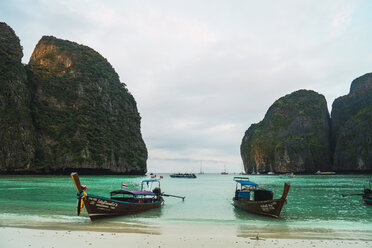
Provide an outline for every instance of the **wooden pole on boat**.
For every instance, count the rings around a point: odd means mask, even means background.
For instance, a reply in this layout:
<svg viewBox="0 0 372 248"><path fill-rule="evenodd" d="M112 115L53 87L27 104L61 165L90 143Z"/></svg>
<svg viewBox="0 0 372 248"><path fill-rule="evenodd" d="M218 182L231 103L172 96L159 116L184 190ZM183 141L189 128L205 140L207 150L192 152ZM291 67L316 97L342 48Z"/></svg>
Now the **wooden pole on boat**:
<svg viewBox="0 0 372 248"><path fill-rule="evenodd" d="M78 193L79 196L83 191L78 174L77 172L74 172L70 175L72 179L76 189ZM90 211L90 207L86 200L85 202L84 200L84 205L89 215ZM80 202L79 201L77 208L78 216L80 213L80 208L78 207L80 204Z"/></svg>
<svg viewBox="0 0 372 248"><path fill-rule="evenodd" d="M289 182L285 182L284 187L284 189L281 199L286 199L287 196L289 191L290 185L290 183Z"/></svg>
<svg viewBox="0 0 372 248"><path fill-rule="evenodd" d="M185 197L182 196L178 196L166 194L162 193L162 196L171 197L182 198L183 201Z"/></svg>
<svg viewBox="0 0 372 248"><path fill-rule="evenodd" d="M72 172L71 175L70 175L73 181L75 186L78 193L79 194L81 194L82 190L83 192L81 185L78 174L77 172Z"/></svg>

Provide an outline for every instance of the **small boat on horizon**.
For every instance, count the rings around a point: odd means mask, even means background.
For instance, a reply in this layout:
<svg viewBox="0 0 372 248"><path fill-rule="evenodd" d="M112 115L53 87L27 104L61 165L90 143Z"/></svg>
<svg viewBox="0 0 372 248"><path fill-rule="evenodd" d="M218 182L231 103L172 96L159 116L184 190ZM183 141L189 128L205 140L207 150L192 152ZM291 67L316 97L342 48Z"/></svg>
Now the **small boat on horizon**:
<svg viewBox="0 0 372 248"><path fill-rule="evenodd" d="M319 170L314 174L319 175L333 175L337 173L335 172L323 172Z"/></svg>
<svg viewBox="0 0 372 248"><path fill-rule="evenodd" d="M160 187L160 181L156 179L147 179L142 181L140 191L119 190L111 191L110 194L110 198L92 195L86 193L87 187L81 185L78 173L74 172L70 174L78 194L77 195L78 200L77 205L77 213L79 216L85 206L89 216L92 221L100 218L118 216L123 215L134 214L148 210L161 207L164 202L163 196L170 196L184 199L185 197L170 195L162 193ZM122 187L128 188L127 184L122 183Z"/></svg>
<svg viewBox="0 0 372 248"><path fill-rule="evenodd" d="M281 175L281 178L295 178L296 177L294 173L292 172L290 173L288 173Z"/></svg>
<svg viewBox="0 0 372 248"><path fill-rule="evenodd" d="M226 165L224 165L224 171L220 173L222 174L220 175L228 175L228 172L226 170Z"/></svg>
<svg viewBox="0 0 372 248"><path fill-rule="evenodd" d="M233 177L236 184L235 196L233 198L233 205L236 207L251 213L269 216L272 217L279 217L283 207L286 202L286 198L288 194L290 186L290 183L286 182L284 185L284 190L281 199L273 199L273 191L265 189L261 187L257 184L249 180L249 178L243 177Z"/></svg>
<svg viewBox="0 0 372 248"><path fill-rule="evenodd" d="M171 174L170 177L175 178L196 178L196 175L193 173L174 173L176 174Z"/></svg>
<svg viewBox="0 0 372 248"><path fill-rule="evenodd" d="M201 161L200 170L199 174L204 174L204 171L202 169L202 163Z"/></svg>

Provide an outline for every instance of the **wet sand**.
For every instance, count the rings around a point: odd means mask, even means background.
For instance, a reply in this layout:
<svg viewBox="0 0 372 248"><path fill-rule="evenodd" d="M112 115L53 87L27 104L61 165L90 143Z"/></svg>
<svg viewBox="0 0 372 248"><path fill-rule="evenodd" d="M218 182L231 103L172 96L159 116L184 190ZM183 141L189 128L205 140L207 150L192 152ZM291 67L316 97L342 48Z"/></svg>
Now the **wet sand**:
<svg viewBox="0 0 372 248"><path fill-rule="evenodd" d="M188 247L258 247L262 248L273 247L301 247L306 248L321 247L332 248L353 247L357 248L372 247L372 241L368 240L329 239L290 239L253 237L239 237L230 233L197 233L182 233L168 232L160 234L130 233L120 232L122 233L106 232L82 231L74 231L46 230L6 227L0 227L0 247L9 248L35 247L42 248L89 247L154 247L158 248L163 247L175 247L179 248Z"/></svg>

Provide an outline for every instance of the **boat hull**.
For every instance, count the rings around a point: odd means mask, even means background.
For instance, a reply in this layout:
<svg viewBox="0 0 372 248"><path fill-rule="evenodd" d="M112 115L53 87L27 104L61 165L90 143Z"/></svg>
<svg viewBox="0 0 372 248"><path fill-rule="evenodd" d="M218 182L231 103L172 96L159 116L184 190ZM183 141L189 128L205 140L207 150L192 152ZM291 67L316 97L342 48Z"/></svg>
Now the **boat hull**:
<svg viewBox="0 0 372 248"><path fill-rule="evenodd" d="M278 217L279 217L283 207L286 202L286 198L290 187L290 183L285 183L282 197L279 199L260 201L254 201L250 200L247 198L240 198L240 200L237 200L234 196L233 201L233 205L236 207L251 213L263 215L277 218Z"/></svg>
<svg viewBox="0 0 372 248"><path fill-rule="evenodd" d="M238 208L242 209L248 212L263 215L274 217L279 217L282 209L285 203L285 199L283 202L281 199L276 200L262 201L253 201L241 199L239 201L234 198L233 199L233 205Z"/></svg>
<svg viewBox="0 0 372 248"><path fill-rule="evenodd" d="M134 202L129 202L121 201L103 197L91 195L87 195L84 204L89 216L91 220L94 220L107 217L112 217L117 216L134 214L138 213L152 209L161 207L163 204L163 199L161 198L157 201L152 202L148 203Z"/></svg>
<svg viewBox="0 0 372 248"><path fill-rule="evenodd" d="M372 205L372 197L368 196L363 196L362 198L365 204L370 205Z"/></svg>

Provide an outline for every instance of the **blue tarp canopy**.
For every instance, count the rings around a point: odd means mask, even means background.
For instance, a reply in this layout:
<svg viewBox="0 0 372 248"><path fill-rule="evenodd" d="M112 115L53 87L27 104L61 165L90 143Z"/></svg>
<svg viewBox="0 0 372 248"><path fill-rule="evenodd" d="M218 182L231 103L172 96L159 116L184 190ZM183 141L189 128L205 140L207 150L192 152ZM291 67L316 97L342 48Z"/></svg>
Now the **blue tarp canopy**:
<svg viewBox="0 0 372 248"><path fill-rule="evenodd" d="M259 185L251 181L243 180L235 180L236 182L241 184L242 185L257 186Z"/></svg>
<svg viewBox="0 0 372 248"><path fill-rule="evenodd" d="M143 182L157 182L160 180L154 179L147 179L145 180L141 181Z"/></svg>

